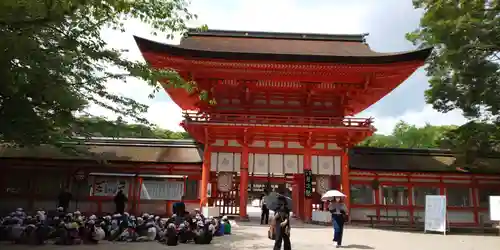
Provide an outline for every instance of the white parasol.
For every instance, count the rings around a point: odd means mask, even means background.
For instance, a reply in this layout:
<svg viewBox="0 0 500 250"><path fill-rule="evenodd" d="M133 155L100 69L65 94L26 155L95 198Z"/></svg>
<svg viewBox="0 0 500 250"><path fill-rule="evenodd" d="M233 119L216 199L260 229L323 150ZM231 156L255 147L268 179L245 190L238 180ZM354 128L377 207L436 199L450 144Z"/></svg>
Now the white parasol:
<svg viewBox="0 0 500 250"><path fill-rule="evenodd" d="M341 192L337 190L329 190L329 191L322 195L321 200L325 201L332 200L336 197L346 197L346 195Z"/></svg>

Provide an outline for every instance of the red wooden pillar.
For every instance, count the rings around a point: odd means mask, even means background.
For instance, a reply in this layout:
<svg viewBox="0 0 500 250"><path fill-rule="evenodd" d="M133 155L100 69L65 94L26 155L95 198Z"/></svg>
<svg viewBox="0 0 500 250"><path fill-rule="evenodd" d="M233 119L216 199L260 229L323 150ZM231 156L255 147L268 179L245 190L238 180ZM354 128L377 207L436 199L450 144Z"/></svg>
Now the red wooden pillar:
<svg viewBox="0 0 500 250"><path fill-rule="evenodd" d="M204 206L204 205L208 204L208 199L207 195L208 184L210 180L210 168L211 154L208 139L205 143L204 148L204 152L202 168L202 173L200 193L200 207Z"/></svg>
<svg viewBox="0 0 500 250"><path fill-rule="evenodd" d="M294 177L294 184L296 192L296 197L294 203L296 207L296 209L294 213L296 213L296 217L302 220L304 220L305 209L304 202L305 198L304 194L305 183L304 174L295 174Z"/></svg>
<svg viewBox="0 0 500 250"><path fill-rule="evenodd" d="M292 205L293 203L292 209L293 217L296 218L300 218L299 213L299 204L300 200L298 191L299 187L297 181L297 174L294 174L293 176L292 195Z"/></svg>
<svg viewBox="0 0 500 250"><path fill-rule="evenodd" d="M409 177L407 177L408 182L407 186L408 190L408 203L409 209L410 223L413 224L414 222L414 210L415 206L414 205L413 194L414 188L412 184L411 183L411 178Z"/></svg>
<svg viewBox="0 0 500 250"><path fill-rule="evenodd" d="M305 187L305 179L303 176L302 181L302 197L304 197L304 202L303 206L304 208L303 221L306 222L310 222L312 217L312 197L305 197L304 189ZM304 152L304 158L303 156L304 161L303 166L304 166L304 170L311 170L311 167L312 157L310 148L306 148Z"/></svg>
<svg viewBox="0 0 500 250"><path fill-rule="evenodd" d="M376 207L376 211L377 221L380 221L380 209L381 205L380 196L380 186L377 186L375 190L373 190L375 196L374 197ZM374 178L376 179L374 179L378 184L379 182L379 178L377 173Z"/></svg>
<svg viewBox="0 0 500 250"><path fill-rule="evenodd" d="M473 211L474 221L475 225L479 225L479 212L478 207L479 209L478 198L478 191L479 193L478 183L477 179L473 176L471 182L472 182L472 186L470 189L472 201Z"/></svg>
<svg viewBox="0 0 500 250"><path fill-rule="evenodd" d="M136 211L137 213L141 212L140 205L141 207L141 195L142 191L143 179L144 178L140 177L138 179L138 189L136 190L137 198Z"/></svg>
<svg viewBox="0 0 500 250"><path fill-rule="evenodd" d="M348 211L350 211L350 198L351 200L350 193L349 170L348 150L348 148L344 148L342 151L341 162L341 187L342 193L346 195L346 199L344 201Z"/></svg>
<svg viewBox="0 0 500 250"><path fill-rule="evenodd" d="M240 199L240 207L239 211L240 219L243 220L248 220L247 210L248 194L248 181L249 183L248 161L249 157L248 146L247 144L244 144L241 156L240 177L240 193L239 191Z"/></svg>
<svg viewBox="0 0 500 250"><path fill-rule="evenodd" d="M446 196L445 186L444 183L443 178L441 175L439 178L439 195L444 195Z"/></svg>

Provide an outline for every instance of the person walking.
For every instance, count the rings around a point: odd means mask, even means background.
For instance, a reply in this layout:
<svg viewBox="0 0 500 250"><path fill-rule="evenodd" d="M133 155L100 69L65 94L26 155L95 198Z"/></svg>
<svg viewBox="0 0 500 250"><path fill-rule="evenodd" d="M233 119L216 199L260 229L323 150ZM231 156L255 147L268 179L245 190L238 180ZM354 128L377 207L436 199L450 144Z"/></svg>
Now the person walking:
<svg viewBox="0 0 500 250"><path fill-rule="evenodd" d="M334 199L329 205L328 209L332 215L332 221L334 233L333 242L337 244L336 247L338 248L342 246L342 242L343 234L344 224L348 219L347 207L345 205L342 201L342 198L338 197L334 197Z"/></svg>
<svg viewBox="0 0 500 250"><path fill-rule="evenodd" d="M69 190L69 188L66 188L62 190L58 197L58 206L60 209L61 207L63 211L61 211L65 213L68 211L69 205L73 197Z"/></svg>
<svg viewBox="0 0 500 250"><path fill-rule="evenodd" d="M280 250L282 245L284 250L291 250L290 231L291 231L290 220L290 210L288 207L287 202L285 197L279 196L279 204L278 208L275 212L275 215L273 219L275 234L275 241L273 250Z"/></svg>
<svg viewBox="0 0 500 250"><path fill-rule="evenodd" d="M261 221L260 223L261 225L266 224L266 225L268 224L269 216L268 199L269 201L269 192L266 190L264 190L264 194L262 196L260 201L261 209Z"/></svg>
<svg viewBox="0 0 500 250"><path fill-rule="evenodd" d="M123 194L123 190L119 190L115 196L114 198L114 202L116 207L116 212L119 214L123 215L125 211L125 205L128 200L128 199L124 193Z"/></svg>

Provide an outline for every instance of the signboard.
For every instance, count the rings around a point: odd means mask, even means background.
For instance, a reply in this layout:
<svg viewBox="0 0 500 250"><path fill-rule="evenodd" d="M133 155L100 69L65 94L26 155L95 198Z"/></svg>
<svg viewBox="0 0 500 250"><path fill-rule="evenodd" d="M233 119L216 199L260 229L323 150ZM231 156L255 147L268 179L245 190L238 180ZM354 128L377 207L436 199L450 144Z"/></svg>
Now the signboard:
<svg viewBox="0 0 500 250"><path fill-rule="evenodd" d="M114 196L117 194L118 190L122 190L125 195L128 195L128 188L129 184L127 180L123 179L113 178L100 177L96 177L94 180L92 192L93 197L94 196Z"/></svg>
<svg viewBox="0 0 500 250"><path fill-rule="evenodd" d="M212 185L213 184L209 183L207 185L207 196L208 198L212 197Z"/></svg>
<svg viewBox="0 0 500 250"><path fill-rule="evenodd" d="M500 196L489 196L489 201L490 207L489 205L490 215L490 220L493 221L500 221Z"/></svg>
<svg viewBox="0 0 500 250"><path fill-rule="evenodd" d="M304 192L305 197L312 197L313 191L313 181L312 170L304 170L305 185L305 189Z"/></svg>
<svg viewBox="0 0 500 250"><path fill-rule="evenodd" d="M425 208L425 223L424 232L429 231L441 232L446 234L446 196L442 195L426 195Z"/></svg>
<svg viewBox="0 0 500 250"><path fill-rule="evenodd" d="M176 201L180 200L184 193L184 182L180 181L164 181L148 180L144 180L142 184L140 198L146 200L171 200Z"/></svg>

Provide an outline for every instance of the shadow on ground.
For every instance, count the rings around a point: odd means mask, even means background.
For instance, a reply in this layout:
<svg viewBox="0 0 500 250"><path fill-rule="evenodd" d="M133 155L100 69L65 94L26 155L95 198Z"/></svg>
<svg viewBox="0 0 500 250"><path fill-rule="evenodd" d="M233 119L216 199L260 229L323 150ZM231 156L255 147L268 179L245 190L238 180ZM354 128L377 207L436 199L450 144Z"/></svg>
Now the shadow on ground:
<svg viewBox="0 0 500 250"><path fill-rule="evenodd" d="M480 236L493 237L497 237L499 236L498 231L492 230L488 230L469 228L450 228L446 233L446 235L459 235ZM423 228L402 228L380 227L375 227L374 229L385 231L396 232L400 232L416 234L442 235L444 234L441 232L424 232ZM366 227L369 228L371 227Z"/></svg>
<svg viewBox="0 0 500 250"><path fill-rule="evenodd" d="M341 248L354 249L363 249L361 250L376 249L373 247L365 245L351 244L349 245L344 246Z"/></svg>
<svg viewBox="0 0 500 250"><path fill-rule="evenodd" d="M328 228L329 226L318 225L312 224L303 223L299 221L295 220L292 220L291 223L292 228L308 228L312 229L317 228ZM236 224L239 226L245 226L258 227L267 228L270 226L265 224L263 225L259 223L261 222L254 220L251 221L248 221L244 222L240 221L236 221Z"/></svg>
<svg viewBox="0 0 500 250"><path fill-rule="evenodd" d="M270 240L268 241L263 240L264 236L260 234L253 233L244 231L234 230L234 233L230 235L222 237L218 237L217 239L212 242L212 249L225 249L229 250L244 249L271 249L274 242Z"/></svg>

